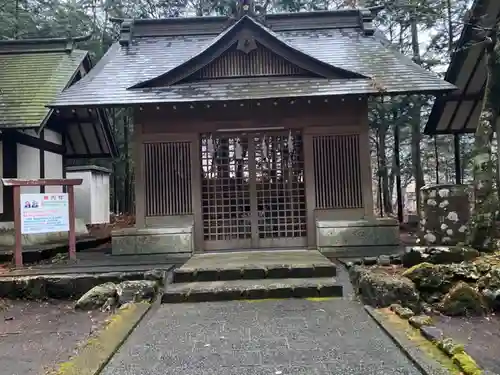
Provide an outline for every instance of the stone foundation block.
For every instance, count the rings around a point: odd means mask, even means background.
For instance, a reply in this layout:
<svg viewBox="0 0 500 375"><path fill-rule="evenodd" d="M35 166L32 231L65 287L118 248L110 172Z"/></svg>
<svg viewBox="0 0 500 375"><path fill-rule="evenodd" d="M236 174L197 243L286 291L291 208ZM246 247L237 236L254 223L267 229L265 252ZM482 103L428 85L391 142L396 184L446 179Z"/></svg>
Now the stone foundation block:
<svg viewBox="0 0 500 375"><path fill-rule="evenodd" d="M193 234L192 227L181 227L177 228L129 228L117 230L112 232L112 255L158 254L177 254L182 253L191 254L193 250Z"/></svg>
<svg viewBox="0 0 500 375"><path fill-rule="evenodd" d="M342 257L355 257L376 256L382 254L390 254L400 252L399 226L397 220L386 218L374 218L368 219L348 221L334 221L318 220L316 223L316 234L318 250L329 256Z"/></svg>
<svg viewBox="0 0 500 375"><path fill-rule="evenodd" d="M33 246L50 244L67 243L68 239L68 232L53 232L49 233L25 234L22 235L22 246ZM5 247L11 247L15 246L15 237L14 222L2 222L0 225L0 246ZM76 218L75 221L75 234L77 238L83 238L89 235L88 230L83 220Z"/></svg>

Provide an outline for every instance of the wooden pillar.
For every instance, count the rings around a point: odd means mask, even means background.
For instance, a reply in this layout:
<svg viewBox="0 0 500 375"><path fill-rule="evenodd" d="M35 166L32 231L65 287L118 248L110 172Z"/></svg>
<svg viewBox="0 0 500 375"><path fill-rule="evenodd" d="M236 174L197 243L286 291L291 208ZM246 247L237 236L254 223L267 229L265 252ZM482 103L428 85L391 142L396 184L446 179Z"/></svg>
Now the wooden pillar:
<svg viewBox="0 0 500 375"><path fill-rule="evenodd" d="M308 248L315 248L316 244L316 221L315 214L316 202L315 187L314 164L313 136L304 132L302 133L303 140L304 170L304 176L306 200L307 220L307 244Z"/></svg>
<svg viewBox="0 0 500 375"><path fill-rule="evenodd" d="M145 217L146 213L145 206L145 190L144 186L145 180L144 149L142 131L142 124L134 122L133 142L135 177L135 218L136 223L135 224L136 228L145 228Z"/></svg>
<svg viewBox="0 0 500 375"><path fill-rule="evenodd" d="M202 174L201 149L201 135L197 133L192 135L191 146L191 175L192 185L191 192L192 196L193 218L194 253L204 252L204 223L203 218L202 195Z"/></svg>
<svg viewBox="0 0 500 375"><path fill-rule="evenodd" d="M2 148L3 178L17 178L17 144L14 140L10 138L8 133L4 133L2 139ZM8 222L14 220L14 210L15 212L13 197L13 186L3 186L3 214L0 215L0 221Z"/></svg>
<svg viewBox="0 0 500 375"><path fill-rule="evenodd" d="M403 222L403 201L402 190L400 160L400 133L399 126L394 125L394 151L396 171L396 179L397 201L397 212L399 224Z"/></svg>
<svg viewBox="0 0 500 375"><path fill-rule="evenodd" d="M455 181L457 185L462 183L461 163L460 158L460 135L458 134L454 134L454 153L455 175ZM497 127L497 135L498 133L498 125Z"/></svg>

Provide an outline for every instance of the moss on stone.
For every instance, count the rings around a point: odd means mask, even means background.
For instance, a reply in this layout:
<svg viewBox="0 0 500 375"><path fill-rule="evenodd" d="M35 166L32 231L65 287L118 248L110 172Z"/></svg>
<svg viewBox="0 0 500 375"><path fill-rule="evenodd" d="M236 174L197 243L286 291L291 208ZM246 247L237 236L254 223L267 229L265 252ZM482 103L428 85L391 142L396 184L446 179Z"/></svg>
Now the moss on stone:
<svg viewBox="0 0 500 375"><path fill-rule="evenodd" d="M404 272L403 272L402 276L407 277L411 276L412 275L418 270L425 268L432 268L435 266L432 264L427 262L423 262L423 263L418 264L408 269Z"/></svg>
<svg viewBox="0 0 500 375"><path fill-rule="evenodd" d="M378 311L381 317L383 317L384 321L398 331L403 332L408 339L424 353L429 357L436 361L453 375L463 375L458 366L434 344L422 336L419 331L408 324L408 322L400 318L394 314L388 312L388 309L380 309Z"/></svg>
<svg viewBox="0 0 500 375"><path fill-rule="evenodd" d="M453 316L470 315L478 316L479 315L483 315L487 310L487 303L481 294L474 288L464 282L459 282L445 295L439 307L440 311L447 315Z"/></svg>
<svg viewBox="0 0 500 375"><path fill-rule="evenodd" d="M464 348L463 345L456 343L453 339L449 338L446 338L442 340L437 344L440 349L444 352L451 357L452 357L457 354L462 353L464 352Z"/></svg>
<svg viewBox="0 0 500 375"><path fill-rule="evenodd" d="M414 316L415 315L413 311L411 309L403 307L399 306L401 307L398 307L394 310L397 315L403 319L409 319L409 318Z"/></svg>
<svg viewBox="0 0 500 375"><path fill-rule="evenodd" d="M482 370L478 366L474 359L464 352L454 354L452 358L455 364L462 370L465 375L482 375Z"/></svg>
<svg viewBox="0 0 500 375"><path fill-rule="evenodd" d="M420 315L418 316L413 316L409 318L409 322L413 327L418 328L422 327L423 326L427 326L432 325L433 322L431 317L426 315Z"/></svg>

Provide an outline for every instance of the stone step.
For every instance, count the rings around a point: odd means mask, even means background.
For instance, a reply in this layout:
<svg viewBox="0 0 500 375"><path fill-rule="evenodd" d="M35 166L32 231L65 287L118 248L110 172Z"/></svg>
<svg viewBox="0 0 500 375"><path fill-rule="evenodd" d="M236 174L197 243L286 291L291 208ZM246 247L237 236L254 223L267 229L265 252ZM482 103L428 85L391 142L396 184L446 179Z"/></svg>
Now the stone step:
<svg viewBox="0 0 500 375"><path fill-rule="evenodd" d="M203 268L191 268L186 265L175 270L173 276L173 283L216 281L245 280L272 279L301 278L313 278L332 277L336 276L336 265L328 261L320 264L308 264L272 265L260 266L246 265L242 267Z"/></svg>
<svg viewBox="0 0 500 375"><path fill-rule="evenodd" d="M234 280L203 282L189 282L185 283L169 284L162 297L162 303L200 302L218 301L239 300L271 299L274 298L300 298L323 297L342 297L343 293L342 285L337 282L333 277L322 277L320 278L299 278L244 280Z"/></svg>

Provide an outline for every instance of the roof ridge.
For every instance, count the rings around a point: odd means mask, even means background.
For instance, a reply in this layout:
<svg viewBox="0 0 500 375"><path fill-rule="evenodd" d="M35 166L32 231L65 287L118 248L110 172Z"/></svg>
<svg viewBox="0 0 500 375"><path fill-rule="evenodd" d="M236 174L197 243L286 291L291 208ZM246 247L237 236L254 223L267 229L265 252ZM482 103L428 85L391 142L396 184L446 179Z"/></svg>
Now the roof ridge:
<svg viewBox="0 0 500 375"><path fill-rule="evenodd" d="M87 41L91 38L92 34L91 32L90 34L81 36L73 37L70 36L65 38L44 38L22 39L18 39L0 40L0 54L24 53L37 52L71 52L76 49L76 43Z"/></svg>
<svg viewBox="0 0 500 375"><path fill-rule="evenodd" d="M305 69L320 76L327 78L333 75L341 75L345 78L369 78L357 72L340 68L317 59L300 49L293 46L276 33L249 15L244 15L238 20L214 38L210 43L199 50L195 55L171 69L153 78L141 81L129 87L131 89L148 87L158 80L163 80L169 77L170 85L174 84L189 76L218 57L234 44L238 42L238 49L240 42L248 42L249 37L255 44L255 40L259 42L279 55L290 53L296 58L299 56L299 60L306 58L311 68L305 68ZM184 73L179 76L179 70L187 67L191 67ZM275 50L268 45L273 43ZM257 39L256 35L261 31L260 35ZM294 64L301 64L290 60ZM246 34L250 32L250 36Z"/></svg>
<svg viewBox="0 0 500 375"><path fill-rule="evenodd" d="M359 8L321 11L265 14L266 25L272 30L277 31L297 30L301 29L305 30L323 28L349 28L356 27L361 29L368 37L374 34L373 20L380 10L380 6L372 8ZM123 46L127 46L135 36L148 36L185 35L191 34L192 29L197 29L193 34L218 34L223 32L231 18L226 16L200 16L196 17L173 17L160 19L114 18L110 21L120 24L120 42ZM147 29L153 33L148 35Z"/></svg>

